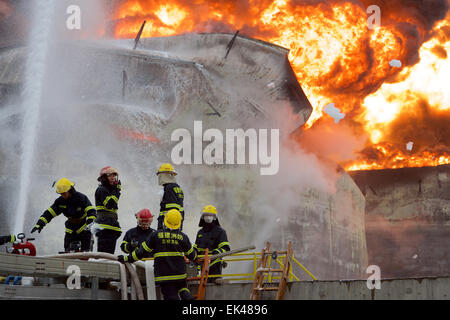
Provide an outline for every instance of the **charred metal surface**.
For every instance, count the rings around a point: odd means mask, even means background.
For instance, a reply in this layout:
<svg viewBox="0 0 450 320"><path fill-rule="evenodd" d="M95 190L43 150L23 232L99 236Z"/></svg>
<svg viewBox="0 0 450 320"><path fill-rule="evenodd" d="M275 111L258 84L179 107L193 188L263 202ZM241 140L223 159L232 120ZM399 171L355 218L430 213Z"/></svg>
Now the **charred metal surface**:
<svg viewBox="0 0 450 320"><path fill-rule="evenodd" d="M138 44L142 34L142 32L145 26L146 22L145 19L141 26L139 31L135 39L135 41L134 45L133 50L135 50Z"/></svg>
<svg viewBox="0 0 450 320"><path fill-rule="evenodd" d="M239 30L237 30L232 39L227 46L227 51L224 57L224 59L226 59L229 53L233 46L235 40L239 32Z"/></svg>
<svg viewBox="0 0 450 320"><path fill-rule="evenodd" d="M350 174L365 196L366 200L366 229L369 264L375 264L380 266L383 277L409 277L450 275L450 247L448 243L450 239L450 164L436 167L408 168L389 170L383 170L351 172Z"/></svg>

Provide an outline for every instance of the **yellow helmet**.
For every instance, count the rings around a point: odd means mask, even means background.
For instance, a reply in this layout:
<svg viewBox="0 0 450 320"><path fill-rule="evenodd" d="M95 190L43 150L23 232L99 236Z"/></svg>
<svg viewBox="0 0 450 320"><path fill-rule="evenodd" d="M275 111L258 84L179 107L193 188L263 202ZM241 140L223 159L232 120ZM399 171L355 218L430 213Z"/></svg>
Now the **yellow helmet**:
<svg viewBox="0 0 450 320"><path fill-rule="evenodd" d="M199 223L199 227L202 227L206 225L204 224L208 224L213 223L219 226L220 226L217 215L217 208L212 205L206 205L201 211L201 217Z"/></svg>
<svg viewBox="0 0 450 320"><path fill-rule="evenodd" d="M169 163L165 163L161 165L157 173L156 173L157 175L164 172L171 173L174 175L178 175L177 174L174 170L173 166Z"/></svg>
<svg viewBox="0 0 450 320"><path fill-rule="evenodd" d="M180 212L176 209L171 209L165 214L164 223L167 228L175 230L181 227L182 217Z"/></svg>
<svg viewBox="0 0 450 320"><path fill-rule="evenodd" d="M75 184L66 178L62 178L56 182L56 192L59 194L61 194L70 190L72 186L76 185Z"/></svg>
<svg viewBox="0 0 450 320"><path fill-rule="evenodd" d="M204 214L213 214L217 215L217 211L216 207L215 207L211 205L208 205L203 208L201 213Z"/></svg>

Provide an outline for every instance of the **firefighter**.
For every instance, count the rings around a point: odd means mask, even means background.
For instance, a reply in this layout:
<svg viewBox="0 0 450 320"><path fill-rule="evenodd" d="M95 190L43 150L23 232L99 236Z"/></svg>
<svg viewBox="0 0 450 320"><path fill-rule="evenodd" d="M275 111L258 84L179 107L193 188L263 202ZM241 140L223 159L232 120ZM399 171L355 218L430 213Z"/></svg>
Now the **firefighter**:
<svg viewBox="0 0 450 320"><path fill-rule="evenodd" d="M99 176L97 179L100 183L95 193L95 200L97 213L96 226L97 248L97 252L104 252L114 254L117 240L122 233L118 219L118 203L121 193L121 183L118 177L119 174L117 170L109 166L108 166L101 169Z"/></svg>
<svg viewBox="0 0 450 320"><path fill-rule="evenodd" d="M173 166L169 163L163 163L160 167L157 173L159 186L163 186L164 190L162 199L160 203L160 213L158 219L158 224L157 229L160 230L164 228L163 220L164 222L164 216L169 210L173 209L177 209L181 214L184 221L184 207L183 209L184 196L183 192L180 186L176 182L176 178L174 177L178 174L174 170ZM181 232L183 225L183 220L180 229Z"/></svg>
<svg viewBox="0 0 450 320"><path fill-rule="evenodd" d="M142 209L135 215L137 220L137 226L127 231L125 235L122 243L121 248L123 252L128 254L132 252L140 246L142 242L146 240L154 230L150 226L153 220L153 217L149 209ZM153 255L149 255L150 257Z"/></svg>
<svg viewBox="0 0 450 320"><path fill-rule="evenodd" d="M155 283L160 285L161 290L164 300L192 300L193 296L187 287L186 280L187 277L185 255L190 261L195 261L197 256L197 252L191 243L187 235L180 231L182 219L181 213L175 209L171 209L165 214L164 221L165 229L153 232L147 240L143 242L139 248L127 256L118 255L118 261L122 262L134 262L143 258L146 252L154 254L154 265Z"/></svg>
<svg viewBox="0 0 450 320"><path fill-rule="evenodd" d="M16 238L14 234L9 234L11 235L4 236L0 236L0 245L2 245L8 243L14 243L16 240Z"/></svg>
<svg viewBox="0 0 450 320"><path fill-rule="evenodd" d="M89 225L96 219L96 212L87 196L75 190L74 185L76 184L66 178L62 178L56 182L56 192L60 195L50 207L41 215L36 224L31 231L31 233L37 231L40 233L44 227L54 218L62 213L67 219L65 223L65 228L64 247L65 251L69 252L72 244L77 242L81 242L81 251L91 251L91 241L92 237Z"/></svg>
<svg viewBox="0 0 450 320"><path fill-rule="evenodd" d="M200 229L197 234L196 241L194 246L197 250L199 254L204 254L207 247L208 249L208 254L211 255L222 253L230 250L230 244L228 241L226 232L220 225L217 215L217 209L211 205L207 205L202 209L199 224ZM222 274L222 269L225 262L221 259L216 259L210 263L209 271L208 275L218 275ZM219 277L208 278L208 282L215 282Z"/></svg>

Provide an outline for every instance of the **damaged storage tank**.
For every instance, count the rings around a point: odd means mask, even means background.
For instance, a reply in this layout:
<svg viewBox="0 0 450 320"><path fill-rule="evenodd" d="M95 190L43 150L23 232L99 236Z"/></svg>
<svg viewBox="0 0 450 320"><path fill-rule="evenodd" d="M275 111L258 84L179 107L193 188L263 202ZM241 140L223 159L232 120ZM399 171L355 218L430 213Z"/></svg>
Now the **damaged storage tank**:
<svg viewBox="0 0 450 320"><path fill-rule="evenodd" d="M51 183L64 175L75 181L78 189L93 199L98 169L109 163L120 170L123 189L119 218L123 231L135 225L134 213L145 206L157 213L160 199L155 171L161 162L170 162L173 149L177 142L171 136L176 129L184 129L195 138L194 122L202 122L201 151L210 143L204 136L205 130L214 129L225 134L229 129L257 130L279 129L279 171L274 175L260 175L261 164L238 164L234 156L232 163L195 163L178 165L179 181L184 190L186 219L184 232L192 237L196 234L200 209L211 202L218 208L222 225L227 230L233 247L255 244L260 249L269 240L281 249L292 240L295 256L320 279L361 279L365 274L367 259L364 219L365 199L349 175L335 164L320 159L303 151L289 139L291 133L299 130L311 114L312 109L292 70L287 57L288 50L269 43L232 34L187 34L171 37L142 39L134 51L134 40L109 40L52 43L46 65L31 184L23 231L30 230L36 219L55 198ZM1 95L0 118L1 144L0 188L11 190L8 194L2 192L0 201L8 214L0 229L2 233L9 232L13 222L21 159L16 150L22 136L21 126L24 110L20 94L25 76L24 62L30 52L27 47L6 48L0 50L0 71ZM38 254L52 254L61 249L64 230L62 219L54 220L37 240ZM251 156L247 146L246 160Z"/></svg>
<svg viewBox="0 0 450 320"><path fill-rule="evenodd" d="M444 276L449 274L450 258L450 248L444 239L448 239L450 235L449 221L450 209L450 165L442 165L435 167L407 168L352 172L351 175L364 194L366 201L366 230L369 264L379 265L383 278L424 277Z"/></svg>

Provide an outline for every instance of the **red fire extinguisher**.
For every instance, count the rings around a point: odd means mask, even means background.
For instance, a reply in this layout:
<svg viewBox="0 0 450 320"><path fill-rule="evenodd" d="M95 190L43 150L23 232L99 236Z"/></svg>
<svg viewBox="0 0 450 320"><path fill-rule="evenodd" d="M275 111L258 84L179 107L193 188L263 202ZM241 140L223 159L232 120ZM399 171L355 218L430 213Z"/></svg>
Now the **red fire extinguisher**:
<svg viewBox="0 0 450 320"><path fill-rule="evenodd" d="M16 236L21 242L17 241L13 243L13 249L11 253L15 254L31 256L36 256L36 249L34 245L29 241L32 241L36 239L34 238L26 238L24 233L20 233Z"/></svg>

